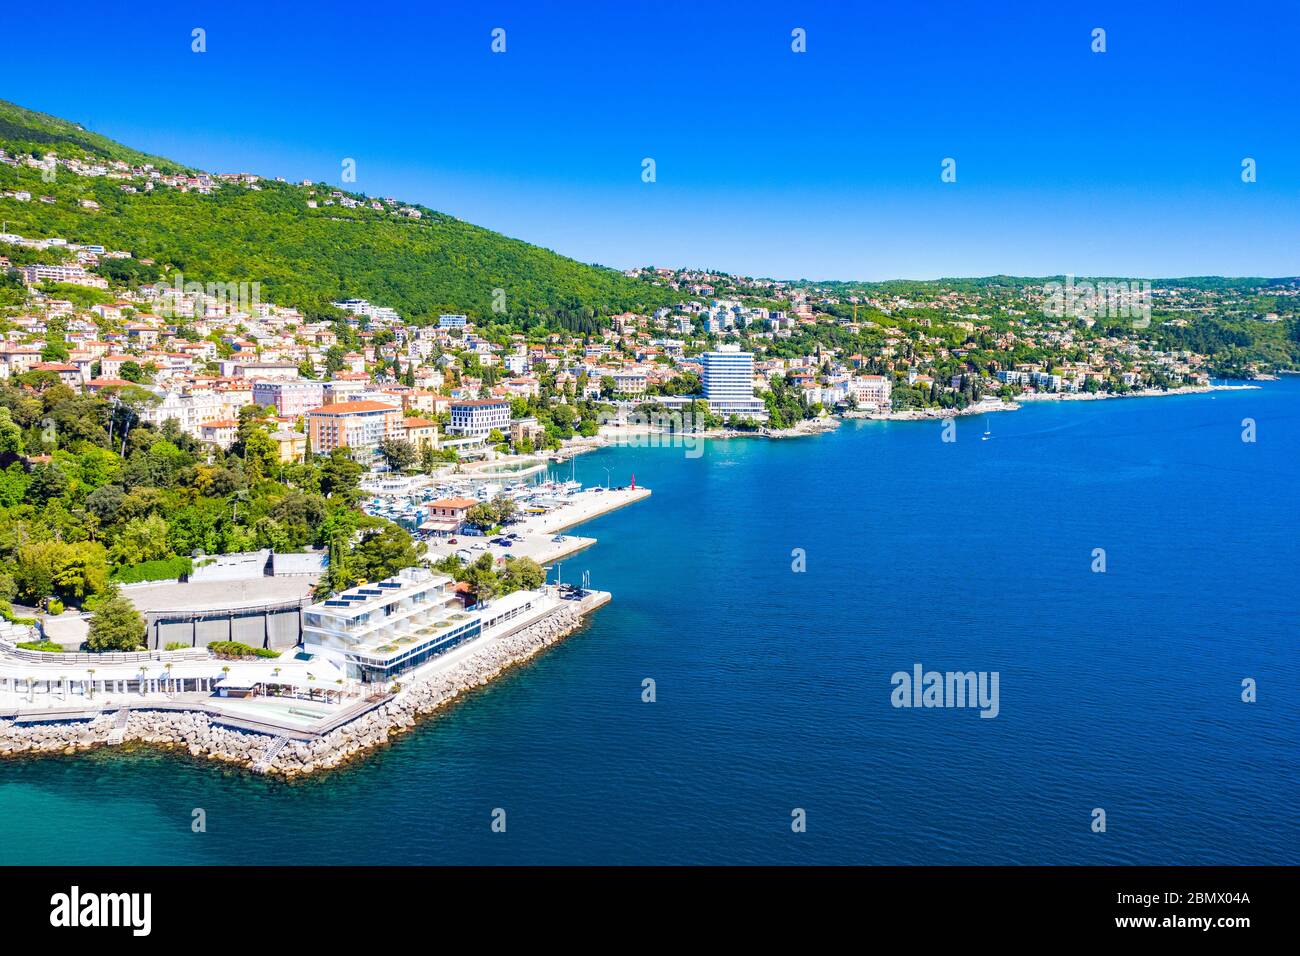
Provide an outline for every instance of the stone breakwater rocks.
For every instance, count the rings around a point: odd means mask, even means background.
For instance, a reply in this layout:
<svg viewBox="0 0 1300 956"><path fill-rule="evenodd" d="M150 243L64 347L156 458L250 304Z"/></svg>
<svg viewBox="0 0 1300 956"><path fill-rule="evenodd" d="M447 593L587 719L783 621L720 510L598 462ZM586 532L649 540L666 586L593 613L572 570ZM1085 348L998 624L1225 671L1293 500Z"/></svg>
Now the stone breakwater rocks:
<svg viewBox="0 0 1300 956"><path fill-rule="evenodd" d="M403 688L393 699L316 739L287 742L263 769L292 777L334 768L414 727L421 717L431 714L464 692L486 684L511 667L530 658L573 632L583 622L580 613L565 605L542 620L503 638L494 639L446 670ZM214 723L207 713L188 711L131 711L125 730L124 741L187 749L190 755L252 767L262 762L277 738L269 735L237 730ZM114 714L106 713L89 722L18 725L0 721L0 757L24 754L55 753L72 754L110 743Z"/></svg>

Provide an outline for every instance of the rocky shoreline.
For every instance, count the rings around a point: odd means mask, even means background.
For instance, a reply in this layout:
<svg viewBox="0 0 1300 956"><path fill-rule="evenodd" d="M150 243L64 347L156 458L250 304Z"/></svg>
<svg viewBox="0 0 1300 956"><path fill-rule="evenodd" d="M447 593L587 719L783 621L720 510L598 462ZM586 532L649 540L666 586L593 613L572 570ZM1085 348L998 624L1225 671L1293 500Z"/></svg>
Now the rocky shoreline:
<svg viewBox="0 0 1300 956"><path fill-rule="evenodd" d="M276 750L276 736L233 729L214 722L207 713L195 711L130 711L121 743L139 743L186 751L192 756L231 763L290 778L336 768L416 726L420 719L433 713L467 691L487 684L504 671L532 657L576 631L584 619L575 609L563 605L548 617L507 636L495 639L449 669L403 688L391 700L316 739L304 741L289 740ZM0 758L28 754L73 754L101 746L113 746L114 715L106 712L90 722L23 725L0 722Z"/></svg>
<svg viewBox="0 0 1300 956"><path fill-rule="evenodd" d="M1054 393L1034 393L1018 396L1019 401L1090 401L1204 394L1217 391L1229 391L1259 389L1261 386L1250 384L1213 384L1201 386L1181 386L1167 389L1145 388L1123 393L1096 392Z"/></svg>

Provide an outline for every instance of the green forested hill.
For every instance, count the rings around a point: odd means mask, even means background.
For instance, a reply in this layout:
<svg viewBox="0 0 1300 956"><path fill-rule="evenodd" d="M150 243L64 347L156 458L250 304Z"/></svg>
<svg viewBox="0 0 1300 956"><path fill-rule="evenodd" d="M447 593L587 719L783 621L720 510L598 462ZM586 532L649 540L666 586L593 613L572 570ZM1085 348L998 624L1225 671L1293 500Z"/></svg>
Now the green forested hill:
<svg viewBox="0 0 1300 956"><path fill-rule="evenodd" d="M27 236L60 236L70 241L100 243L183 271L186 282L262 282L262 299L323 314L332 300L361 297L417 320L444 311L462 311L483 319L507 318L520 326L548 317L555 324L584 329L602 314L669 303L674 293L607 268L588 265L416 205L423 215L417 220L370 209L322 205L336 187L324 184L307 187L262 180L259 190L225 183L210 196L158 186L152 193L125 193L120 180L78 176L60 168L54 183L43 182L36 168L0 166L0 191L18 189L56 198L54 204L0 198L0 216L11 231ZM180 165L142 154L69 123L0 101L0 147L12 153L55 151L64 159L88 155L179 170ZM494 289L504 289L505 317L492 313ZM80 199L94 199L101 207L96 212L81 208ZM310 198L322 204L309 209Z"/></svg>
<svg viewBox="0 0 1300 956"><path fill-rule="evenodd" d="M120 160L133 164L151 164L165 171L184 171L187 167L163 158L142 153L124 146L103 136L86 130L74 123L51 115L25 109L5 100L0 100L0 146L11 151L42 153L48 150L53 151L66 158L88 156L111 160Z"/></svg>

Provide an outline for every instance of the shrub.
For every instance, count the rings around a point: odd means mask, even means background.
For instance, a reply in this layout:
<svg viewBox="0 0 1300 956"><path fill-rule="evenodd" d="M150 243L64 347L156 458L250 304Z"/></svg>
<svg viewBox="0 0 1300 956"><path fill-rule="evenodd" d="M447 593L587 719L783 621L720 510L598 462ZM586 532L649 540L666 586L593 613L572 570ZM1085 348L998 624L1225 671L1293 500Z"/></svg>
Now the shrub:
<svg viewBox="0 0 1300 956"><path fill-rule="evenodd" d="M170 651L175 650L187 649L191 647L191 645L184 642L168 642L163 649Z"/></svg>
<svg viewBox="0 0 1300 956"><path fill-rule="evenodd" d="M59 644L46 640L36 642L21 642L15 646L21 649L60 653L64 652L63 646Z"/></svg>
<svg viewBox="0 0 1300 956"><path fill-rule="evenodd" d="M220 659L235 659L247 657L277 658L281 655L276 651L263 648L255 648L239 642L229 641L213 641L207 645L210 652Z"/></svg>
<svg viewBox="0 0 1300 956"><path fill-rule="evenodd" d="M185 555L171 558L152 560L118 568L112 574L113 580L123 583L137 583L146 581L173 580L192 573L193 567L193 560Z"/></svg>
<svg viewBox="0 0 1300 956"><path fill-rule="evenodd" d="M6 601L0 601L0 616L6 621L12 624L33 626L37 623L35 619L31 618L14 616L11 605Z"/></svg>
<svg viewBox="0 0 1300 956"><path fill-rule="evenodd" d="M48 603L47 610L49 615L56 616L61 615L65 609L63 602L57 599L51 599Z"/></svg>
<svg viewBox="0 0 1300 956"><path fill-rule="evenodd" d="M130 601L120 595L114 594L99 605L92 617L87 638L87 645L93 652L114 651L133 651L142 644L145 634L145 623Z"/></svg>

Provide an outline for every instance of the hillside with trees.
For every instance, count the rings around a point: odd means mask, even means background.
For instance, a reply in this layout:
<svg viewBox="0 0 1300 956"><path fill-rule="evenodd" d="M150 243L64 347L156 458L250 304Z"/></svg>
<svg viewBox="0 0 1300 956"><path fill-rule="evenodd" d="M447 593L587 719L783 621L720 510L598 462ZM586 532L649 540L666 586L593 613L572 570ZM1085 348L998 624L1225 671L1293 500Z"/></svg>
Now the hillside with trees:
<svg viewBox="0 0 1300 956"><path fill-rule="evenodd" d="M58 168L52 182L42 179L42 170L26 165L1 165L0 190L22 190L54 202L0 200L0 212L12 232L28 236L59 236L71 242L102 244L154 262L164 280L178 270L187 282L261 282L261 298L318 316L332 314L331 301L358 297L399 311L407 321L419 322L447 311L467 313L484 324L502 321L524 329L551 320L557 327L579 329L617 311L652 308L675 300L672 290L600 266L585 264L413 203L400 214L387 204L372 209L372 198L323 183L306 186L263 179L255 183L222 182L209 193L168 188L124 192L122 181L102 176L80 176ZM10 154L118 161L139 167L147 162L164 171L183 171L181 164L140 153L65 121L0 101L0 147ZM92 200L98 208L84 208L82 200Z"/></svg>

